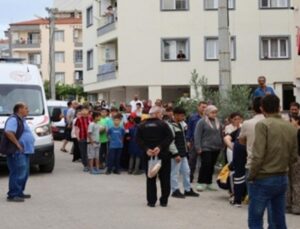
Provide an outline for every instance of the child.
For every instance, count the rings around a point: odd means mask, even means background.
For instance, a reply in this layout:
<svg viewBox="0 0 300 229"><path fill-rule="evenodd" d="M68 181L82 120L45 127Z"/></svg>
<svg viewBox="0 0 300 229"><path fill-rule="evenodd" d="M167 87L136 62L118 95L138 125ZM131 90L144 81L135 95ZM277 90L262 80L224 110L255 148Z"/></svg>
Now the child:
<svg viewBox="0 0 300 229"><path fill-rule="evenodd" d="M101 117L100 113L96 112L93 112L92 115L93 121L89 124L88 129L88 151L89 169L90 173L94 175L102 173L101 172L99 169L99 159L100 141L99 143L100 138L99 136L101 129L100 125L96 123L98 123ZM97 167L94 167L94 163L95 161L95 166Z"/></svg>
<svg viewBox="0 0 300 229"><path fill-rule="evenodd" d="M130 156L129 167L128 173L130 174L139 175L143 173L138 169L140 168L141 160L143 153L143 152L137 144L136 142L136 138L137 126L141 121L141 119L140 117L136 117L134 118L134 122L135 124L130 128L129 129L129 152Z"/></svg>
<svg viewBox="0 0 300 229"><path fill-rule="evenodd" d="M113 127L108 128L108 136L110 141L109 144L108 164L106 173L107 175L111 174L113 167L114 169L114 173L116 174L120 174L120 159L123 148L123 140L125 133L125 131L123 127L119 127L122 119L122 115L120 114L116 114L113 118Z"/></svg>

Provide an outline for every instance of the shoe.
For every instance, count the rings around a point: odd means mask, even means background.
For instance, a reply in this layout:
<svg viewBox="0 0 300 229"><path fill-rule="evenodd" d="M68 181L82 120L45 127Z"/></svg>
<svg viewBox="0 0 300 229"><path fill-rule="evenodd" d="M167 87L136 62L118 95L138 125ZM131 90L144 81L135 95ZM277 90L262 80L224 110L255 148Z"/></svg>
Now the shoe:
<svg viewBox="0 0 300 229"><path fill-rule="evenodd" d="M95 169L91 169L90 172L90 174L95 175L99 175L100 173L101 172Z"/></svg>
<svg viewBox="0 0 300 229"><path fill-rule="evenodd" d="M135 171L134 170L133 175L139 175L143 174L143 171Z"/></svg>
<svg viewBox="0 0 300 229"><path fill-rule="evenodd" d="M147 206L153 208L155 207L155 204L148 203Z"/></svg>
<svg viewBox="0 0 300 229"><path fill-rule="evenodd" d="M172 197L177 198L181 198L181 199L185 198L185 195L182 194L178 188L177 190L176 190L172 193Z"/></svg>
<svg viewBox="0 0 300 229"><path fill-rule="evenodd" d="M160 203L160 206L163 207L167 207L167 203Z"/></svg>
<svg viewBox="0 0 300 229"><path fill-rule="evenodd" d="M95 172L96 170L98 174L104 174L105 173L104 169L101 169L95 168Z"/></svg>
<svg viewBox="0 0 300 229"><path fill-rule="evenodd" d="M202 191L206 190L207 186L208 185L204 184L198 183L196 187L196 190L200 192L204 192Z"/></svg>
<svg viewBox="0 0 300 229"><path fill-rule="evenodd" d="M60 149L61 152L67 153L68 151L65 149Z"/></svg>
<svg viewBox="0 0 300 229"><path fill-rule="evenodd" d="M218 191L217 187L216 189L212 184L208 184L210 185L207 185L207 190L212 191Z"/></svg>
<svg viewBox="0 0 300 229"><path fill-rule="evenodd" d="M234 206L234 207L241 208L242 207L241 203L238 203L234 201L230 201L230 204Z"/></svg>
<svg viewBox="0 0 300 229"><path fill-rule="evenodd" d="M108 175L112 174L111 173L111 171L107 170L105 174Z"/></svg>
<svg viewBox="0 0 300 229"><path fill-rule="evenodd" d="M133 174L133 171L132 170L128 170L128 174L131 174L129 175Z"/></svg>
<svg viewBox="0 0 300 229"><path fill-rule="evenodd" d="M90 171L88 167L84 167L83 172L89 172Z"/></svg>
<svg viewBox="0 0 300 229"><path fill-rule="evenodd" d="M7 201L10 202L24 202L25 201L24 198L20 197L7 197Z"/></svg>
<svg viewBox="0 0 300 229"><path fill-rule="evenodd" d="M22 194L20 197L24 199L30 199L31 197L31 195L29 194Z"/></svg>
<svg viewBox="0 0 300 229"><path fill-rule="evenodd" d="M197 193L192 190L194 189L189 190L191 191L185 191L184 195L188 197L198 197L201 196Z"/></svg>
<svg viewBox="0 0 300 229"><path fill-rule="evenodd" d="M114 171L113 173L117 175L120 175L121 174L120 171Z"/></svg>

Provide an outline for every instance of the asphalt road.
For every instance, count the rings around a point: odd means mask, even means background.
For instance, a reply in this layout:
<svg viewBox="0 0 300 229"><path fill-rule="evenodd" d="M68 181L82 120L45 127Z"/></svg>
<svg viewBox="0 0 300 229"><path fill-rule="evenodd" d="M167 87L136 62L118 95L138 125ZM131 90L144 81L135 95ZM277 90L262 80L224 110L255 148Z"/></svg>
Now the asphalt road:
<svg viewBox="0 0 300 229"><path fill-rule="evenodd" d="M94 176L82 172L81 164L71 162L71 155L59 152L60 143L56 142L56 164L55 171L51 174L42 174L35 172L30 176L26 192L32 194L32 198L24 203L6 203L7 181L7 172L1 170L0 179L0 229L80 229L96 229L100 228L115 229L212 229L247 229L247 205L240 209L229 206L226 192L222 191L201 193L200 198L175 199L171 197L168 208L159 207L152 208L146 207L145 194L145 176L130 176L125 173L121 175L102 175ZM287 215L288 229L298 229L300 224L300 216Z"/></svg>

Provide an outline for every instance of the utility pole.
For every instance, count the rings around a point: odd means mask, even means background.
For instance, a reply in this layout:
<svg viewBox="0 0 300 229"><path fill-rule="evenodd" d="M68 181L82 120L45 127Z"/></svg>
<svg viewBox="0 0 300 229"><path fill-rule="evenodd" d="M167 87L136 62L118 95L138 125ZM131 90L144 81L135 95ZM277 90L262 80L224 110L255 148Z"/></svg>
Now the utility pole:
<svg viewBox="0 0 300 229"><path fill-rule="evenodd" d="M219 75L219 89L223 98L227 98L227 93L232 89L231 74L231 54L230 56L231 39L229 29L229 19L228 4L228 0L219 0L218 16L219 20Z"/></svg>
<svg viewBox="0 0 300 229"><path fill-rule="evenodd" d="M57 9L51 8L46 8L47 11L49 15L49 73L50 85L50 89L51 99L54 100L56 99L56 93L55 74L55 12L57 12Z"/></svg>

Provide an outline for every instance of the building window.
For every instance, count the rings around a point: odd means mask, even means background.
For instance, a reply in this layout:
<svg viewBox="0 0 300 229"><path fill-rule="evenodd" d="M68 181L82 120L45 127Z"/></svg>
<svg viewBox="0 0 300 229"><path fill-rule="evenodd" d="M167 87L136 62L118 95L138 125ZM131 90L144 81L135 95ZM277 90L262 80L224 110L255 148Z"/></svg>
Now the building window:
<svg viewBox="0 0 300 229"><path fill-rule="evenodd" d="M204 0L204 6L205 10L217 10L219 5L219 0ZM230 9L234 9L235 7L235 0L228 0L228 8Z"/></svg>
<svg viewBox="0 0 300 229"><path fill-rule="evenodd" d="M161 9L166 11L170 11L174 10L175 11L188 10L189 8L189 0L161 0Z"/></svg>
<svg viewBox="0 0 300 229"><path fill-rule="evenodd" d="M89 50L88 52L87 50L87 70L92 70L93 68L93 50Z"/></svg>
<svg viewBox="0 0 300 229"><path fill-rule="evenodd" d="M28 57L29 61L29 64L40 65L41 63L41 54L39 53L30 53Z"/></svg>
<svg viewBox="0 0 300 229"><path fill-rule="evenodd" d="M261 49L260 56L261 59L289 59L290 57L290 44L289 37L261 37L261 42L260 40L261 45Z"/></svg>
<svg viewBox="0 0 300 229"><path fill-rule="evenodd" d="M162 60L165 61L187 61L190 59L189 56L189 39L187 38L180 38L178 39L162 39Z"/></svg>
<svg viewBox="0 0 300 229"><path fill-rule="evenodd" d="M58 42L64 42L64 31L55 31L55 35L54 33L55 37L55 41Z"/></svg>
<svg viewBox="0 0 300 229"><path fill-rule="evenodd" d="M82 63L83 59L83 54L82 50L75 50L74 53L74 63Z"/></svg>
<svg viewBox="0 0 300 229"><path fill-rule="evenodd" d="M55 62L58 63L64 63L65 61L65 53L63 52L55 52Z"/></svg>
<svg viewBox="0 0 300 229"><path fill-rule="evenodd" d="M289 8L290 4L290 0L262 0L258 1L260 2L260 8L263 9L281 8Z"/></svg>
<svg viewBox="0 0 300 229"><path fill-rule="evenodd" d="M83 79L83 71L75 71L75 81L82 81Z"/></svg>
<svg viewBox="0 0 300 229"><path fill-rule="evenodd" d="M219 46L218 37L208 37L206 38L205 39L205 60L218 60L219 58ZM231 40L231 59L234 60L236 59L236 41L235 37L232 37Z"/></svg>
<svg viewBox="0 0 300 229"><path fill-rule="evenodd" d="M57 83L61 84L65 84L65 73L63 72L56 72L55 75L55 81L56 85Z"/></svg>
<svg viewBox="0 0 300 229"><path fill-rule="evenodd" d="M87 27L91 26L92 24L93 26L93 8L92 6L88 8L87 7L86 14L86 19Z"/></svg>

